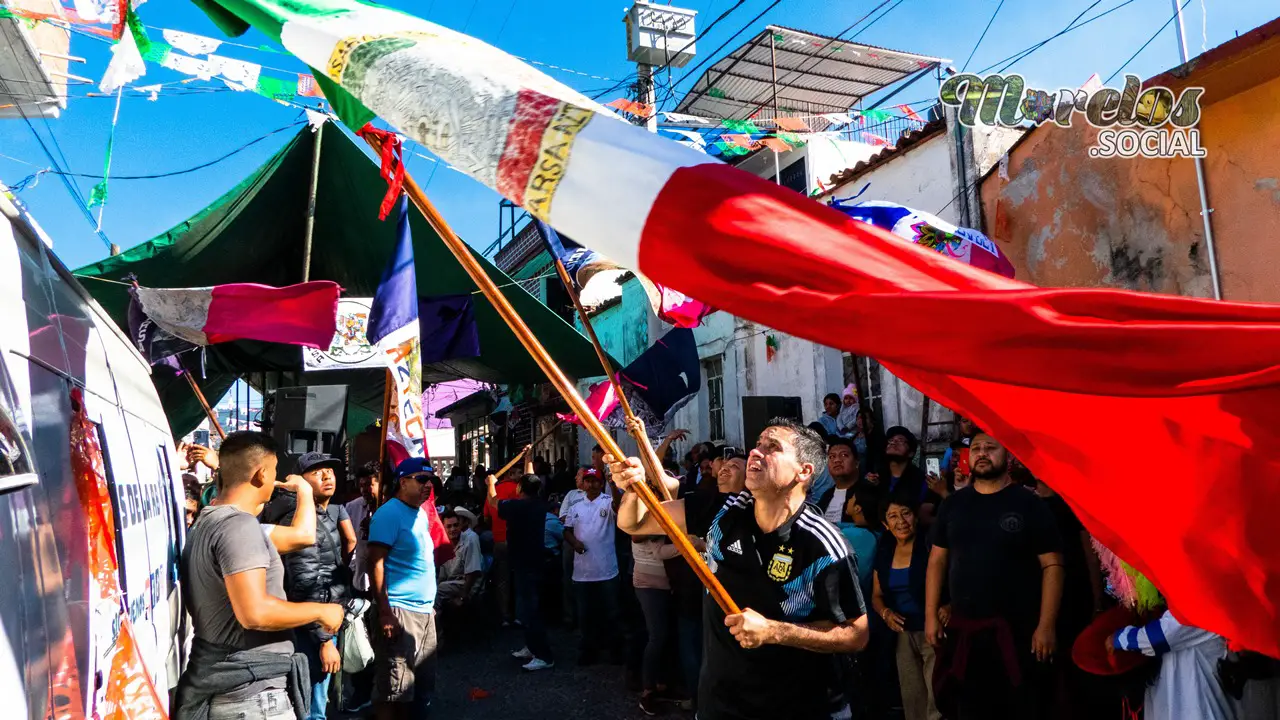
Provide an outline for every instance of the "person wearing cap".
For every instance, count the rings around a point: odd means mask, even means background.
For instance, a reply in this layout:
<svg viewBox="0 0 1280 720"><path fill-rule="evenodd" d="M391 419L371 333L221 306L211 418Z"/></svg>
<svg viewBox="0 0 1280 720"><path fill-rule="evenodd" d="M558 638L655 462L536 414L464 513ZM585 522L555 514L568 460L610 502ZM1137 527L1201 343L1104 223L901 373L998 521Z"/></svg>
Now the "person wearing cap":
<svg viewBox="0 0 1280 720"><path fill-rule="evenodd" d="M430 467L423 458L407 458L397 466L393 496L375 512L370 523L368 551L371 582L379 613L377 639L375 647L375 696L378 720L425 717L435 689L437 637L434 612L436 596L435 548L428 515L421 506L427 498Z"/></svg>
<svg viewBox="0 0 1280 720"><path fill-rule="evenodd" d="M445 606L460 606L471 597L474 588L482 573L482 555L478 536L466 528L466 522L457 509L448 509L440 516L447 534L456 551L453 558L440 566L437 575L437 601Z"/></svg>
<svg viewBox="0 0 1280 720"><path fill-rule="evenodd" d="M312 544L282 555L285 571L285 592L291 602L340 602L353 596L349 562L356 545L356 535L345 506L331 502L336 489L336 472L342 468L342 461L321 452L307 452L298 459L295 470L311 488L315 517L315 538ZM295 630L295 643L309 661L311 680L311 720L323 720L326 716L330 678L340 669L341 661L334 635L314 624ZM278 526L292 525L300 506L295 493L282 493L263 509L262 522Z"/></svg>
<svg viewBox="0 0 1280 720"><path fill-rule="evenodd" d="M918 446L918 440L912 432L903 426L895 426L887 429L883 462L877 470L867 473L864 479L877 488L880 503L896 498L918 508L917 517L921 526L931 525L942 497L930 488L931 480L935 485L940 481L935 477L929 477L913 462Z"/></svg>

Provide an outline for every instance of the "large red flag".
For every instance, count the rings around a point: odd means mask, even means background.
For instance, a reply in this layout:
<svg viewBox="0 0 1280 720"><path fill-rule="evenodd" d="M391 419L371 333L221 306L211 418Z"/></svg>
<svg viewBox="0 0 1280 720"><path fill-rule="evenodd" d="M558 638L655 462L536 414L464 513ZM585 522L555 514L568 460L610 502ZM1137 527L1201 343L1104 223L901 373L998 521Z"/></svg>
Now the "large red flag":
<svg viewBox="0 0 1280 720"><path fill-rule="evenodd" d="M903 380L986 427L1070 503L1092 534L1160 586L1178 618L1252 648L1280 657L1280 536L1273 515L1280 492L1280 307L1095 289L1042 289L964 265L725 166L709 164L677 169L659 193L640 235L639 266L654 279L678 288L697 288L700 297L716 307L821 343L878 358Z"/></svg>

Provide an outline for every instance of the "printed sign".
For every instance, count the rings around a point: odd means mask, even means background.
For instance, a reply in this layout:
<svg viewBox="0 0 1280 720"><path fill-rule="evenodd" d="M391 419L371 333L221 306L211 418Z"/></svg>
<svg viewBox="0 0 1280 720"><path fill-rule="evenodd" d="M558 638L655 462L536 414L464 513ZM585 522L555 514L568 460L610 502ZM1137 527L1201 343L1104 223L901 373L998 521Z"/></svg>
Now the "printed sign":
<svg viewBox="0 0 1280 720"><path fill-rule="evenodd" d="M373 298L342 298L339 300L335 333L329 347L324 349L302 347L304 371L331 370L384 367L375 347L369 344L366 335L369 314Z"/></svg>
<svg viewBox="0 0 1280 720"><path fill-rule="evenodd" d="M1189 87L1177 93L1168 88L1156 86L1144 87L1138 76L1126 75L1124 89L1102 87L1093 80L1078 90L1061 89L1054 93L1029 87L1021 75L989 75L984 78L973 74L958 74L950 77L940 86L939 99L943 104L957 109L959 123L971 127L978 125L1017 127L1028 121L1038 126L1053 122L1061 127L1071 127L1074 116L1083 115L1087 124L1099 129L1096 144L1088 150L1090 157L1156 158L1206 157L1197 126L1201 115L1200 100L1205 88Z"/></svg>

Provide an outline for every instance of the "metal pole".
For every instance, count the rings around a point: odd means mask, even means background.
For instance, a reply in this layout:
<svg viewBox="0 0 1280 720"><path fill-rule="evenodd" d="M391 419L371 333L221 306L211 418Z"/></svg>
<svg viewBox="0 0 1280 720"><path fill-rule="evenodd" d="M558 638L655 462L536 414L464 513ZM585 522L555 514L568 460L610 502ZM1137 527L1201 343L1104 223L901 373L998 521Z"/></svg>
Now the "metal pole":
<svg viewBox="0 0 1280 720"><path fill-rule="evenodd" d="M772 30L768 30L770 37L771 69L772 73L772 92L773 118L775 125L775 135L777 134L779 113L778 108L777 85L776 50L776 41ZM781 186L779 153L775 148L771 148L773 153L773 157L775 169L775 182Z"/></svg>
<svg viewBox="0 0 1280 720"><path fill-rule="evenodd" d="M1193 157L1196 174L1204 230L1206 250L1208 256L1214 299L1222 300L1221 283L1217 264L1214 238L1212 230L1211 217L1212 210L1209 205L1202 157ZM1189 60L1182 14L1182 7L1178 0L1172 0L1176 18L1176 28L1181 64L1185 65Z"/></svg>
<svg viewBox="0 0 1280 720"><path fill-rule="evenodd" d="M641 89L641 102L652 108L652 113L645 120L644 126L649 132L657 133L657 121L656 96L653 75L653 66L640 63L637 67L637 73Z"/></svg>
<svg viewBox="0 0 1280 720"><path fill-rule="evenodd" d="M315 221L318 183L320 170L321 144L323 131L323 124L314 130L315 138L313 149L313 160L309 191L307 213L303 247L302 282L308 282L311 257L313 230Z"/></svg>

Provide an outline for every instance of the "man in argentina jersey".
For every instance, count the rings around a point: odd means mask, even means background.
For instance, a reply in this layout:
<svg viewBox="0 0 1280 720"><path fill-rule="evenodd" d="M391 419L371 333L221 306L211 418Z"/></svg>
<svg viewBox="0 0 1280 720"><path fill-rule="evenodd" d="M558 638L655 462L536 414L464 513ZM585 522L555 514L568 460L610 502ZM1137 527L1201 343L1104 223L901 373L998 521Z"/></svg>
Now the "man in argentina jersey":
<svg viewBox="0 0 1280 720"><path fill-rule="evenodd" d="M869 636L854 556L839 530L804 500L809 483L822 468L825 447L816 433L790 420L771 420L747 460L745 489L712 506L690 504L688 497L663 504L682 530L696 533L705 528L707 560L713 572L743 612L727 617L709 596L704 597L704 654L697 704L698 720L802 720L828 718L846 702L832 693L840 686L834 654L856 652L865 647ZM630 534L651 535L663 532L634 493L625 493L618 512L619 527ZM614 482L623 491L645 477L639 461L633 457L619 463L610 458Z"/></svg>

